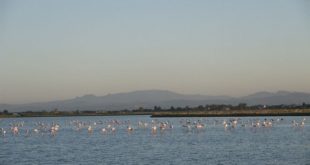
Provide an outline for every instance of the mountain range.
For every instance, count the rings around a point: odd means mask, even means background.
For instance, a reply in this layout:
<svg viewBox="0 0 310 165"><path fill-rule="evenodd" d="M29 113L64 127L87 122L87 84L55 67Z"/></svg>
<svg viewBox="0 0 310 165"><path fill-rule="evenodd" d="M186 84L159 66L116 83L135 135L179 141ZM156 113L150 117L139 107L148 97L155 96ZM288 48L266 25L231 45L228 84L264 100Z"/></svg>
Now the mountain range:
<svg viewBox="0 0 310 165"><path fill-rule="evenodd" d="M147 108L152 108L155 106L160 106L163 108L168 108L171 106L177 107L194 106L210 104L230 104L235 105L241 103L245 103L249 105L264 105L295 104L310 103L310 93L279 91L274 93L270 92L258 92L247 96L241 97L219 96L197 95L186 95L164 90L145 90L143 91L137 91L125 93L109 94L104 96L86 95L72 99L46 102L22 104L0 104L0 111L5 110L9 110L10 112L33 111L40 111L44 110L48 111L56 109L61 111L90 110L99 110L108 111L129 109L136 109L140 107Z"/></svg>

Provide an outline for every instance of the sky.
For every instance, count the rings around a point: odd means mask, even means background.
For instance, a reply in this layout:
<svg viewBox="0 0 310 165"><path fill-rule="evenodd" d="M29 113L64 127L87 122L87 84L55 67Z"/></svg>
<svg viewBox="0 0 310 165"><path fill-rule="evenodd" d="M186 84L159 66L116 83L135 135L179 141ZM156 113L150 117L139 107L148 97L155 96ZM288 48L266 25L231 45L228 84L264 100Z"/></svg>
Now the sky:
<svg viewBox="0 0 310 165"><path fill-rule="evenodd" d="M12 104L66 99L87 94L104 95L112 93L154 89L169 90L186 94L226 95L233 96L242 96L261 91L276 91L280 90L310 92L310 2L306 0L237 0L233 1L179 0L120 0L116 1L82 0L0 0L0 103Z"/></svg>

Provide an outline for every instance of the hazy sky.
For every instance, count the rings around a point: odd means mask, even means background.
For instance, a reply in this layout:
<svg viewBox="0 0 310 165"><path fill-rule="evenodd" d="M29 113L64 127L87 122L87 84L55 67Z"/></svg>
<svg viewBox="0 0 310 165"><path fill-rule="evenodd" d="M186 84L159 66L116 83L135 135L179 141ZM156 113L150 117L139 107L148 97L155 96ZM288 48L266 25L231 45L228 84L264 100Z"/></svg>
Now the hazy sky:
<svg viewBox="0 0 310 165"><path fill-rule="evenodd" d="M164 89L182 93L241 96L259 91L273 91L282 90L310 92L310 2L306 0L248 0L236 1L176 0L112 0L108 1L82 0L18 0L0 0L0 103L21 103L64 99L87 94L104 95L110 93L149 89Z"/></svg>

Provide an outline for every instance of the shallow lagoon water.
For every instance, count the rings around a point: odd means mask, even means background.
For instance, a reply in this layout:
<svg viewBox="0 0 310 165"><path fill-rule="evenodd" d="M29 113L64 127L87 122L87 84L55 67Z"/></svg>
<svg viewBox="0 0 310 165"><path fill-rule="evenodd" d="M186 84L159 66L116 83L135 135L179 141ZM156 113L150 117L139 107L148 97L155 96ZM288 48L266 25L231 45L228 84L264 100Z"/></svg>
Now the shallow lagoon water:
<svg viewBox="0 0 310 165"><path fill-rule="evenodd" d="M59 164L173 164L265 164L285 164L290 165L295 164L310 164L310 118L306 117L305 127L292 127L292 120L300 121L305 117L239 117L240 121L274 119L275 121L271 128L255 128L248 126L243 128L239 125L235 128L225 129L221 123L224 120L233 119L228 117L224 118L151 118L148 116L96 116L92 117L47 117L0 119L0 127L8 131L6 135L0 137L0 165L10 165ZM37 122L52 123L60 123L60 129L56 136L51 136L49 132L25 135L25 129L31 130ZM163 131L158 130L155 134L151 132L150 124L148 128L138 128L138 121L144 121L151 122L151 120L166 121L173 123L174 128ZM101 129L109 124L106 122L113 120L130 122L135 130L129 133L126 128L128 124L117 125L115 133L102 133ZM194 129L190 130L182 127L181 120L201 121L206 124L206 128L200 130ZM92 124L95 122L93 133L89 134L86 127L77 132L70 122L77 120ZM24 122L24 126L19 129L20 133L15 136L10 133L10 123L17 123ZM277 118L283 118L283 120L276 122ZM214 124L217 119L218 123Z"/></svg>

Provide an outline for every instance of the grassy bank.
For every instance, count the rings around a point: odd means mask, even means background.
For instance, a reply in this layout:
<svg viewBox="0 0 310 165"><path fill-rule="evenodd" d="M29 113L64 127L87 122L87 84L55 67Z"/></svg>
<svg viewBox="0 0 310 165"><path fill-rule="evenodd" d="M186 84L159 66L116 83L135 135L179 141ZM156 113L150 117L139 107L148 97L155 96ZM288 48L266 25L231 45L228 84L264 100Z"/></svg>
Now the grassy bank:
<svg viewBox="0 0 310 165"><path fill-rule="evenodd" d="M310 116L310 109L263 109L261 110L222 110L202 111L174 111L158 112L154 112L151 117L219 117L246 116Z"/></svg>
<svg viewBox="0 0 310 165"><path fill-rule="evenodd" d="M136 112L130 111L120 111L98 112L87 113L63 112L26 112L16 113L4 114L0 114L0 118L7 118L30 117L55 117L78 116L117 116L140 115L151 115L151 117L217 117L250 116L310 116L310 109L263 109L259 110L186 110L182 110L180 111L176 110L170 111L172 110L152 111L140 111Z"/></svg>

